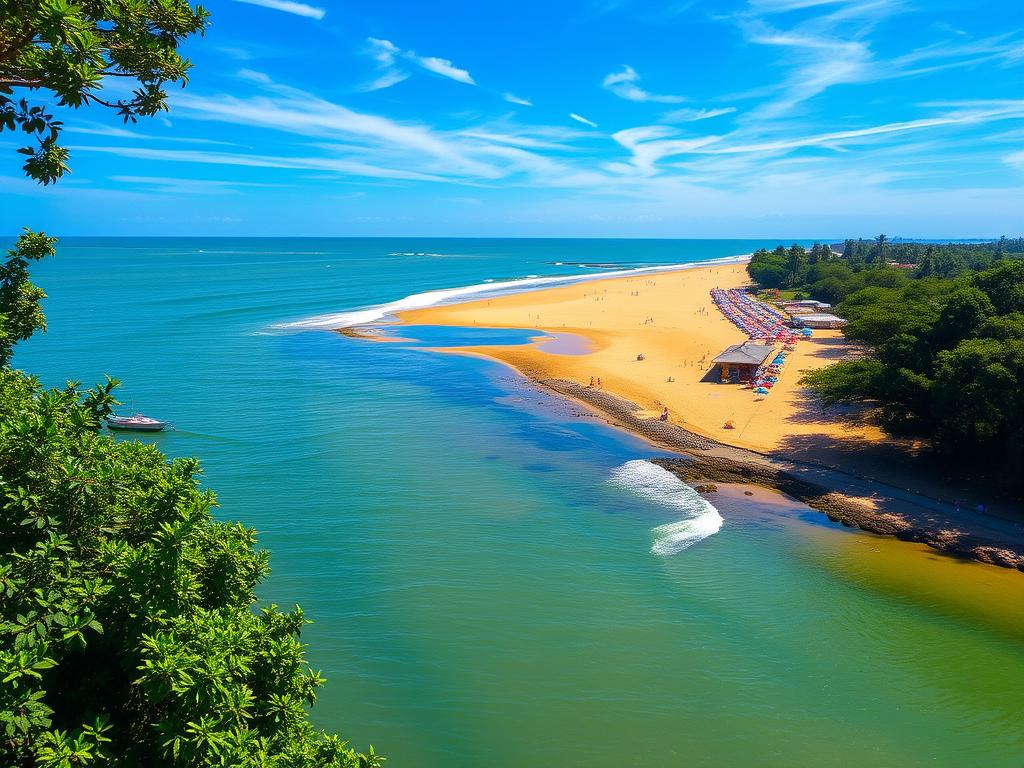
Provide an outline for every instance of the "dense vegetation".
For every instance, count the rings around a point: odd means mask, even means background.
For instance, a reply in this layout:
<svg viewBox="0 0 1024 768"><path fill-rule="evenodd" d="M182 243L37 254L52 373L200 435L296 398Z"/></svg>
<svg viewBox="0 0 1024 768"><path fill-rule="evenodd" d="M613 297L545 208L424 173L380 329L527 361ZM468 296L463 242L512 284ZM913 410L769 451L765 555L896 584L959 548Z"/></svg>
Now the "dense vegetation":
<svg viewBox="0 0 1024 768"><path fill-rule="evenodd" d="M55 95L58 105L75 108L92 105L113 109L126 122L135 122L139 116L152 116L166 109L166 83L186 83L190 62L179 54L178 44L189 36L206 31L207 13L200 7L192 8L186 0L125 0L72 3L67 0L0 0L0 132L11 130L26 134L34 143L17 151L26 157L23 168L27 176L48 185L67 173L68 150L58 144L62 125L43 104L35 104L28 98L15 98L15 88L32 93L42 90ZM107 78L118 78L134 89L129 97L111 101L100 96L100 91Z"/></svg>
<svg viewBox="0 0 1024 768"><path fill-rule="evenodd" d="M71 768L75 766L224 766L298 768L379 766L381 757L360 754L310 724L307 713L323 680L306 665L299 632L306 622L301 610L255 609L255 589L268 570L266 553L256 549L253 530L212 518L215 496L198 485L199 464L194 458L171 461L152 446L109 438L98 427L114 405L115 380L84 391L74 382L61 389L43 389L35 378L10 367L15 345L45 327L42 290L29 281L30 264L54 254L54 238L26 231L0 266L0 765L16 768ZM0 0L0 130L19 130L37 143L23 149L25 174L47 185L67 172L67 153L57 142L62 125L44 107L13 98L14 89L45 90L70 107L98 104L116 109L126 121L163 109L164 82L184 81L189 64L176 53L179 40L204 28L206 15L183 0L120 0L73 5L63 0ZM130 77L140 85L130 98L109 103L96 95L104 78Z"/></svg>
<svg viewBox="0 0 1024 768"><path fill-rule="evenodd" d="M1017 493L1024 491L1024 480L1019 471L1024 462L1024 261L1020 257L1024 242L1018 239L971 245L891 244L883 237L873 241L847 241L842 255L818 245L809 252L798 246L758 252L748 268L751 275L761 286L793 288L816 299L838 303L836 312L847 319L846 337L864 343L869 352L861 359L843 361L807 375L804 379L827 403L876 402L883 427L892 433L931 436L939 457L967 473L989 474Z"/></svg>

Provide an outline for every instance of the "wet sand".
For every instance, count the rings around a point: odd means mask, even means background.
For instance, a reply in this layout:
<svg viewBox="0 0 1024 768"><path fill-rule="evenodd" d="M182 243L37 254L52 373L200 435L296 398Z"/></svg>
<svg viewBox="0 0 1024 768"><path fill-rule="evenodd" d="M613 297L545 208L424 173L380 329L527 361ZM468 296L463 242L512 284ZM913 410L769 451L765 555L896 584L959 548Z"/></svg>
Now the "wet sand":
<svg viewBox="0 0 1024 768"><path fill-rule="evenodd" d="M798 343L769 397L760 401L740 386L719 384L710 359L746 337L714 307L709 290L742 286L748 282L744 264L732 264L596 281L400 313L401 324L536 329L555 337L526 345L462 347L441 351L485 356L509 365L536 383L575 401L610 421L684 457L657 461L691 484L703 481L747 483L781 491L847 525L924 544L945 552L1024 571L1024 532L1016 508L997 507L984 516L971 511L978 497L937 477L917 455L920 445L888 437L859 411L824 411L798 382L802 373L860 352L837 331L824 331ZM657 418L668 407L668 421Z"/></svg>

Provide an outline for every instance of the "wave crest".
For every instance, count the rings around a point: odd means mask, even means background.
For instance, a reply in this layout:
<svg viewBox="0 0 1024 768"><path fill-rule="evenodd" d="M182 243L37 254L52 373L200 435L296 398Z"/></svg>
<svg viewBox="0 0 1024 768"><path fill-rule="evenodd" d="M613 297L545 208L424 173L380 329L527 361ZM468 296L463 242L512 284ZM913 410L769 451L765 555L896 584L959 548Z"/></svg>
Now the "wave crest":
<svg viewBox="0 0 1024 768"><path fill-rule="evenodd" d="M716 508L694 490L669 471L646 460L632 460L612 470L610 483L650 501L682 512L685 516L680 520L655 527L651 530L655 538L650 552L659 556L668 556L676 554L719 531L723 523L723 519Z"/></svg>
<svg viewBox="0 0 1024 768"><path fill-rule="evenodd" d="M557 285L634 274L652 273L720 264L739 263L747 259L746 254L681 264L653 266L599 273L542 277L532 275L525 278L501 281L487 281L473 285L427 291L410 295L395 301L345 312L321 315L297 321L275 324L273 328L295 330L334 329L376 322L404 310L419 309L441 304L452 303L481 294L501 295Z"/></svg>

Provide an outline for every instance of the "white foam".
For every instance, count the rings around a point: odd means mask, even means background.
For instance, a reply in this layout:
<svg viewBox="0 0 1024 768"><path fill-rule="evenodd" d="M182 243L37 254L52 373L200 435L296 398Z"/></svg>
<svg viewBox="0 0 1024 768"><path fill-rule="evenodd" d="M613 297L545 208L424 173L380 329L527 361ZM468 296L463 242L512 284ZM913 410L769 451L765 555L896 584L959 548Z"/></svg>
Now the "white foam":
<svg viewBox="0 0 1024 768"><path fill-rule="evenodd" d="M680 511L686 516L681 519L652 529L655 539L650 551L659 556L673 555L718 532L723 524L723 519L715 507L695 491L666 469L644 460L632 460L614 469L610 482L652 502Z"/></svg>
<svg viewBox="0 0 1024 768"><path fill-rule="evenodd" d="M297 330L334 329L376 322L401 311L424 308L440 304L454 303L481 294L501 294L522 292L554 285L642 273L651 273L731 263L740 263L748 259L750 255L739 255L691 263L646 267L570 276L536 277L504 281L492 281L466 286L434 290L410 295L395 301L344 312L321 315L293 322L276 324L274 328Z"/></svg>

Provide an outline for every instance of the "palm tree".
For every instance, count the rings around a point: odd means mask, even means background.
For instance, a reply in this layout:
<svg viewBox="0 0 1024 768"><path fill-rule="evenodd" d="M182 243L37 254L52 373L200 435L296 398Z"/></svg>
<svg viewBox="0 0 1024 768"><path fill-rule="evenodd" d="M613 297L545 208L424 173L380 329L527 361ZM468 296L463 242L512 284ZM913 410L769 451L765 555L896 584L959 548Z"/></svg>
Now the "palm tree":
<svg viewBox="0 0 1024 768"><path fill-rule="evenodd" d="M889 241L886 235L880 234L876 239L876 247L873 252L872 257L872 261L884 264L888 259L888 245Z"/></svg>

